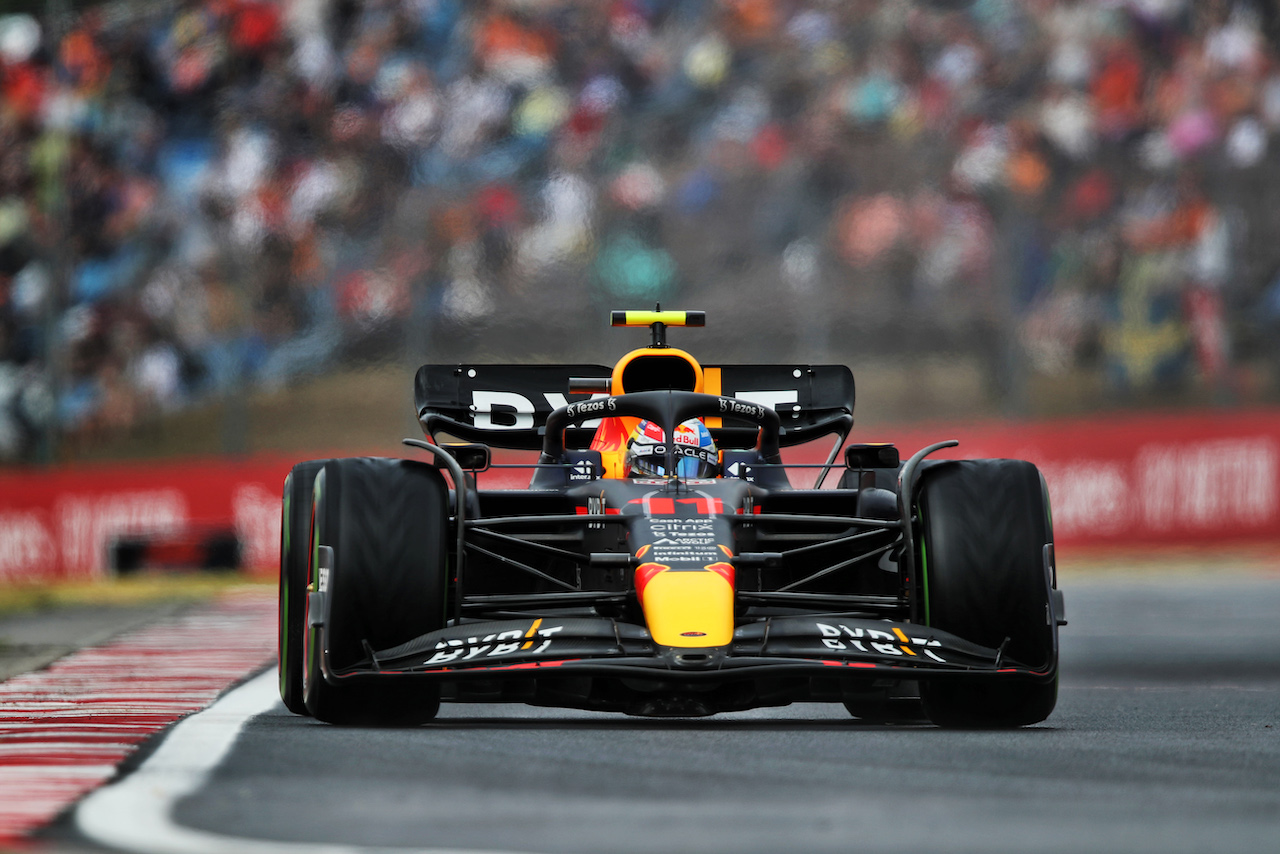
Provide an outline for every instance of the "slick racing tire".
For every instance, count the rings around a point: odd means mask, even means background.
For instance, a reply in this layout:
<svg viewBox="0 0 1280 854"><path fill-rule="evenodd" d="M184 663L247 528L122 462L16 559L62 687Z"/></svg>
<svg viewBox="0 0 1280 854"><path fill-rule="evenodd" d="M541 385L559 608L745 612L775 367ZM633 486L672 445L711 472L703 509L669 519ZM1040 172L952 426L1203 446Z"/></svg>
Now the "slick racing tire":
<svg viewBox="0 0 1280 854"><path fill-rule="evenodd" d="M322 597L325 612L308 631L303 693L306 710L316 719L330 723L404 726L432 720L439 708L439 687L411 678L384 677L358 678L334 684L326 681L323 663L331 674L339 674L368 658L368 650L386 650L444 626L448 575L448 490L438 470L417 461L370 458L330 460L314 480L309 589L319 591L318 563L321 545L334 550Z"/></svg>
<svg viewBox="0 0 1280 854"><path fill-rule="evenodd" d="M317 474L325 466L326 460L313 460L296 464L286 478L283 491L281 537L279 593L278 650L280 694L287 709L296 714L307 715L303 697L303 648L306 619L307 584L313 484Z"/></svg>
<svg viewBox="0 0 1280 854"><path fill-rule="evenodd" d="M971 460L938 464L925 474L918 504L920 523L918 588L922 603L922 616L927 624L983 646L1004 650L1004 658L1046 674L1041 678L986 680L967 679L927 681L920 686L925 713L936 725L954 727L1016 727L1040 722L1051 714L1057 699L1057 627L1051 604L1051 583L1044 547L1053 543L1048 498L1041 475L1032 463L1016 460Z"/></svg>

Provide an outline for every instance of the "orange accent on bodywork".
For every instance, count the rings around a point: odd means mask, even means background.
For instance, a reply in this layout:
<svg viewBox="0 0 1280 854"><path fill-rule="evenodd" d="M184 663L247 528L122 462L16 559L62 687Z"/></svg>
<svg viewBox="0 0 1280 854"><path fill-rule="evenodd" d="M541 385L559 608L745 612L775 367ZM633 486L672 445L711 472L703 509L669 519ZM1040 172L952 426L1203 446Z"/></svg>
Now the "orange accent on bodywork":
<svg viewBox="0 0 1280 854"><path fill-rule="evenodd" d="M628 417L613 417L603 419L596 432L589 448L600 452L604 477L616 479L626 477L625 460L628 437L639 423L639 419Z"/></svg>
<svg viewBox="0 0 1280 854"><path fill-rule="evenodd" d="M670 569L667 565L655 563L645 563L637 567L635 574L635 584L638 595L643 598L644 589L655 575Z"/></svg>
<svg viewBox="0 0 1280 854"><path fill-rule="evenodd" d="M623 373L628 364L634 360L646 357L660 356L665 358L678 357L689 363L695 373L695 385L692 390L700 393L704 391L704 372L702 366L691 354L678 348L668 347L658 349L647 347L631 351L623 356L615 365L611 379L611 394L618 395L626 393L622 380Z"/></svg>
<svg viewBox="0 0 1280 854"><path fill-rule="evenodd" d="M909 638L899 627L893 627L893 632L903 644L909 643ZM906 645L901 645L900 648L904 653L913 656L917 655Z"/></svg>
<svg viewBox="0 0 1280 854"><path fill-rule="evenodd" d="M651 544L643 544L637 551L635 555L636 559L641 559L651 550L652 546Z"/></svg>
<svg viewBox="0 0 1280 854"><path fill-rule="evenodd" d="M537 618L532 624L523 637L529 638L533 636L542 622L542 618ZM532 641L526 641L521 648L523 651L532 647Z"/></svg>
<svg viewBox="0 0 1280 854"><path fill-rule="evenodd" d="M704 368L704 393L719 396L722 392L722 372L720 367ZM722 428L722 419L718 417L707 417L704 422L708 428Z"/></svg>
<svg viewBox="0 0 1280 854"><path fill-rule="evenodd" d="M735 583L735 568L732 563L724 562L718 562L705 566L706 570L720 574L732 587Z"/></svg>

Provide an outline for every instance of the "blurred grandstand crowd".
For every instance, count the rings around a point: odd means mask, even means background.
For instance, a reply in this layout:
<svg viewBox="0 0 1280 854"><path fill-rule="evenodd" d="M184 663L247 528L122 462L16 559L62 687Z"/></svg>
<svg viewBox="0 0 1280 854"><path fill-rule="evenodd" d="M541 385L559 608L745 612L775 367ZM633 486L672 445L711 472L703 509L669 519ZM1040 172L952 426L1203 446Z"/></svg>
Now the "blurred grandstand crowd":
<svg viewBox="0 0 1280 854"><path fill-rule="evenodd" d="M44 435L82 442L247 385L269 388L379 352L450 359L530 343L520 324L545 316L555 337L600 324L598 308L734 300L756 344L792 303L813 307L831 359L918 345L1012 361L1041 374L1095 371L1117 392L1208 384L1227 397L1242 392L1246 365L1265 359L1280 318L1280 169L1269 148L1280 129L1280 61L1274 3L1237 0L716 0L280 0L119 0L0 18L0 460L32 460ZM496 345L466 332L507 329ZM451 353L433 351L429 333L454 342Z"/></svg>

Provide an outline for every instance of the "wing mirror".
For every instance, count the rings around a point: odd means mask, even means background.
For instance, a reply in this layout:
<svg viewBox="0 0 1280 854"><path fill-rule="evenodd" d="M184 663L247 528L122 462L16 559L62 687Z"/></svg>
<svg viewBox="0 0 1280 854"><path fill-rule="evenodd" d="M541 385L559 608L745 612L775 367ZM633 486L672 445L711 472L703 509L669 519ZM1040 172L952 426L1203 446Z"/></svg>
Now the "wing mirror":
<svg viewBox="0 0 1280 854"><path fill-rule="evenodd" d="M897 468L900 464L900 456L898 450L892 443L858 443L849 445L845 452L845 464L847 468L860 470L886 468Z"/></svg>
<svg viewBox="0 0 1280 854"><path fill-rule="evenodd" d="M450 443L440 445L458 464L462 469L477 472L483 472L489 469L491 462L491 449L487 445L476 443Z"/></svg>

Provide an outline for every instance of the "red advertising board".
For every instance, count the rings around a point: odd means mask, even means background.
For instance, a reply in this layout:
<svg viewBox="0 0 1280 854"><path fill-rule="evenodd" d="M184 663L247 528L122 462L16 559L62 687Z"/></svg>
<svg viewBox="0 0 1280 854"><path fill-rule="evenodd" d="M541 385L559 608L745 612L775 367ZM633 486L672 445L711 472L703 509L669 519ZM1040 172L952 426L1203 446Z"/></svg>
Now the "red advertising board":
<svg viewBox="0 0 1280 854"><path fill-rule="evenodd" d="M1056 539L1060 546L1157 545L1201 545L1218 542L1280 541L1280 410L1166 416L1135 416L952 426L924 431L915 429L899 434L898 443L905 454L938 439L960 439L960 445L935 456L957 458L1007 457L1031 460L1043 471L1050 490Z"/></svg>
<svg viewBox="0 0 1280 854"><path fill-rule="evenodd" d="M0 473L0 584L49 579L91 578L105 573L110 545L123 535L179 533L194 526L234 527L241 540L245 565L266 569L278 561L281 487L292 461L281 458L257 457L243 460L192 460L162 463L98 465Z"/></svg>
<svg viewBox="0 0 1280 854"><path fill-rule="evenodd" d="M1060 548L1124 545L1202 545L1214 542L1280 542L1280 409L1239 412L942 425L854 432L856 441L895 441L904 458L925 444L955 438L961 445L934 455L939 458L1011 457L1032 460L1044 471L1051 493L1056 537ZM244 564L269 575L278 561L281 485L294 459L262 455L242 460L194 460L156 464L123 464L0 473L0 584L59 578L90 578L106 573L108 548L121 537L213 525L234 530L241 540ZM521 471L497 470L481 476L481 487L516 486L525 476ZM818 443L789 458L794 462L821 462L829 448ZM796 471L793 482L806 482L809 476Z"/></svg>

